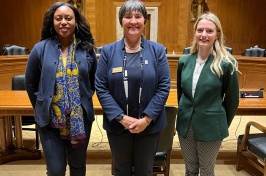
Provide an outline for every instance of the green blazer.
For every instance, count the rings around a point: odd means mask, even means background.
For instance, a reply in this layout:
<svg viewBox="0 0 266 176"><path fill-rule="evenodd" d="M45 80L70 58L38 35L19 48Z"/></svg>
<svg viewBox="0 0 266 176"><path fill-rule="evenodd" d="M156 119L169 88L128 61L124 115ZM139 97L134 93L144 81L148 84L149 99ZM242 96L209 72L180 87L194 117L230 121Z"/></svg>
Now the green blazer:
<svg viewBox="0 0 266 176"><path fill-rule="evenodd" d="M210 141L221 140L229 135L228 129L235 115L239 102L239 93L238 72L236 71L232 72L232 67L230 63L222 62L223 75L219 77L211 71L210 66L213 60L213 56L209 56L201 72L195 91L194 98L192 96L192 84L193 74L196 62L197 53L194 53L181 57L178 63L177 80L178 102L178 113L176 127L178 134L185 138L190 124L192 125L195 140L200 141Z"/></svg>

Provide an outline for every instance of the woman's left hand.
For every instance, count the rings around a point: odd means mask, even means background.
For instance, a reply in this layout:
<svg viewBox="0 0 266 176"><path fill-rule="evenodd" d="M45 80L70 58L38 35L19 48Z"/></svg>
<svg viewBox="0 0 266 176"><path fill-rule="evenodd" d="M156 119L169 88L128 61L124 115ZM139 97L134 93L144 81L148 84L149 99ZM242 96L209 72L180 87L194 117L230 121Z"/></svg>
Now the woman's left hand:
<svg viewBox="0 0 266 176"><path fill-rule="evenodd" d="M129 126L128 130L132 133L139 133L143 131L149 124L147 121L148 118L150 123L151 119L150 121L151 118L149 117L145 117L140 119L139 119L134 123Z"/></svg>

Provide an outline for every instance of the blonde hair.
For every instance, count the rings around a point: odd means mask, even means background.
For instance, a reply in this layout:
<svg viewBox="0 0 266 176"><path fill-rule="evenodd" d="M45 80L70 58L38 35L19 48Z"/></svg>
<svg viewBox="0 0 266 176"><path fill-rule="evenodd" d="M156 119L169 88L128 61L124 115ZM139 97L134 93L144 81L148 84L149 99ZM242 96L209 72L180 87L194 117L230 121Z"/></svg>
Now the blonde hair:
<svg viewBox="0 0 266 176"><path fill-rule="evenodd" d="M222 28L220 21L216 15L210 12L205 12L198 18L194 25L194 32L196 32L197 28L199 22L203 19L213 22L215 24L217 32L219 33L218 37L215 41L213 45L211 54L212 54L214 59L210 67L210 68L212 72L217 74L219 78L222 74L223 76L223 71L221 67L221 65L222 61L227 62L229 62L232 66L233 69L231 73L232 75L234 71L238 71L238 64L234 57L227 51L224 45L224 36ZM194 53L198 51L198 45L196 41L196 37L194 35L194 38L192 42L191 51L191 53Z"/></svg>

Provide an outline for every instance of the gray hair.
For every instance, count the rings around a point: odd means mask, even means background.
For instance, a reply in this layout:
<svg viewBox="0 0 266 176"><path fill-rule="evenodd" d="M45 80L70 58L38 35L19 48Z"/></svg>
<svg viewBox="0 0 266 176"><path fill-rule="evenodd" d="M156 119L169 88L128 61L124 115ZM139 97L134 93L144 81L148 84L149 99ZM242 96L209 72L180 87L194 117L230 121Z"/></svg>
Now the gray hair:
<svg viewBox="0 0 266 176"><path fill-rule="evenodd" d="M121 27L122 25L122 21L123 17L127 14L131 14L134 11L136 11L142 14L144 18L144 25L146 22L147 16L147 12L145 7L143 3L139 0L129 0L125 2L121 7L119 11L119 20Z"/></svg>

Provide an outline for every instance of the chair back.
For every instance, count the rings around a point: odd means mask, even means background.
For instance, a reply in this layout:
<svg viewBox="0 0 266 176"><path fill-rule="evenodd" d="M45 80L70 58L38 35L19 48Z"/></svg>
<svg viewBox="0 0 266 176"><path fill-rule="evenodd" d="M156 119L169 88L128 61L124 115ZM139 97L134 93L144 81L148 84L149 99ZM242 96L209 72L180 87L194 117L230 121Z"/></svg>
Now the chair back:
<svg viewBox="0 0 266 176"><path fill-rule="evenodd" d="M246 49L244 53L244 56L248 56L259 57L265 57L265 49L263 49L258 47L254 47L252 48Z"/></svg>
<svg viewBox="0 0 266 176"><path fill-rule="evenodd" d="M39 136L38 131L36 126L36 122L34 116L22 116L22 126L24 126L35 124L35 127L33 128L27 127L29 128L24 128L22 127L22 130L26 130L35 131L36 143L36 149L39 149ZM16 76L12 77L12 90L26 90L25 87L25 75L14 75ZM14 118L16 118L15 116Z"/></svg>
<svg viewBox="0 0 266 176"><path fill-rule="evenodd" d="M24 47L19 46L15 45L10 45L12 46L6 46L5 48L7 55L25 55L26 53L26 48Z"/></svg>
<svg viewBox="0 0 266 176"><path fill-rule="evenodd" d="M95 53L97 54L101 54L102 47L96 47Z"/></svg>
<svg viewBox="0 0 266 176"><path fill-rule="evenodd" d="M12 80L12 90L25 90L25 75L17 75L13 77Z"/></svg>
<svg viewBox="0 0 266 176"><path fill-rule="evenodd" d="M232 55L233 53L233 49L229 47L227 47L225 45L226 50Z"/></svg>
<svg viewBox="0 0 266 176"><path fill-rule="evenodd" d="M190 49L191 51L191 47L186 47L185 49L184 47L183 54L190 54L191 53Z"/></svg>
<svg viewBox="0 0 266 176"><path fill-rule="evenodd" d="M167 47L164 47L165 52L167 55L168 52Z"/></svg>
<svg viewBox="0 0 266 176"><path fill-rule="evenodd" d="M165 108L167 119L167 126L162 130L160 135L159 142L157 150L157 152L166 152L170 150L172 150L173 140L174 135L175 131L175 125L177 113L177 108L172 106L165 106Z"/></svg>
<svg viewBox="0 0 266 176"><path fill-rule="evenodd" d="M190 54L191 52L191 47L186 47L185 49L184 47L183 54ZM229 47L226 47L225 45L226 50L231 54L233 53L233 49Z"/></svg>

